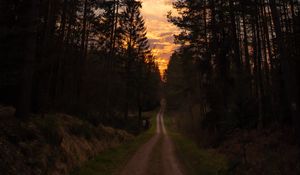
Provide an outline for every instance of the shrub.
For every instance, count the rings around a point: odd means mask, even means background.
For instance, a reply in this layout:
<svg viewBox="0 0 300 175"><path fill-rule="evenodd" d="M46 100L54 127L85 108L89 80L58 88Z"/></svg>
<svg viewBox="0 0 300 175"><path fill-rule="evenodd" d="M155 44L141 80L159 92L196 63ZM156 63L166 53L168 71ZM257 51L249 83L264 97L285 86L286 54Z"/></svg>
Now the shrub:
<svg viewBox="0 0 300 175"><path fill-rule="evenodd" d="M59 133L60 127L59 123L55 117L56 116L52 116L48 115L50 116L46 116L43 118L37 118L35 121L36 124L42 135L47 143L53 145L60 145L62 141L62 136L60 132Z"/></svg>

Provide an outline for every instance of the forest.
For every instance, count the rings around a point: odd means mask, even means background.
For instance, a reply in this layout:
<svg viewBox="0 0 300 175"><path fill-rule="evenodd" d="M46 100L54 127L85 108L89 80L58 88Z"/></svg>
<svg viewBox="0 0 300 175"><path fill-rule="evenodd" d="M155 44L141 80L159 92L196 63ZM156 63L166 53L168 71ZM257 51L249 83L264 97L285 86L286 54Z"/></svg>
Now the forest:
<svg viewBox="0 0 300 175"><path fill-rule="evenodd" d="M159 68L153 55L147 38L145 22L141 13L142 2L133 0L0 0L0 175L34 175L69 174L72 170L105 150L128 141L143 130L142 121L146 117L141 114L159 107L161 82Z"/></svg>
<svg viewBox="0 0 300 175"><path fill-rule="evenodd" d="M175 42L180 44L180 48L174 52L164 76L166 97L169 109L179 111L177 125L203 146L218 148L231 141L236 144L229 144L231 151L241 155L245 166L251 165L259 170L248 174L277 174L259 166L262 161L256 165L251 159L251 151L255 144L260 145L268 145L270 139L274 137L270 147L263 148L269 150L270 155L276 152L280 152L280 143L299 144L300 129L299 106L299 71L300 61L299 56L300 2L296 0L176 0L173 5L177 13L168 13L168 20L179 28L181 32L175 36ZM281 169L279 174L294 174L297 168L291 165L294 173ZM240 145L241 151L234 152L234 145ZM282 161L277 167L284 166L283 159L290 159L286 158L275 158ZM257 155L256 159L267 159L265 155L261 157ZM288 155L288 151L282 151L280 155ZM276 137L279 132L283 137ZM292 139L285 139L292 135ZM268 167L274 158L269 161ZM265 140L258 143L257 140Z"/></svg>
<svg viewBox="0 0 300 175"><path fill-rule="evenodd" d="M20 118L26 118L29 113L65 112L71 114L82 114L94 122L110 121L113 116L125 121L129 114L136 111L142 111L151 109L159 103L158 89L160 85L160 74L154 57L151 52L146 33L145 24L140 12L141 3L133 1L115 1L73 0L9 1L1 1L1 70L0 84L1 103L16 106L16 116Z"/></svg>
<svg viewBox="0 0 300 175"><path fill-rule="evenodd" d="M179 48L169 51L171 55L166 71L160 69L160 60L154 52L155 46L149 36L146 22L142 12L144 2L148 0L1 0L0 5L0 174L9 175L92 175L97 174L146 175L208 175L212 174L231 175L296 175L300 174L300 116L299 112L300 48L300 0L156 0L157 6L161 4L172 6L173 10L169 11L163 17L152 16L155 20L164 19L180 31L168 31L169 37L174 37L174 43ZM162 45L167 43L161 39Z"/></svg>
<svg viewBox="0 0 300 175"><path fill-rule="evenodd" d="M219 0L203 1L179 1L173 3L180 16L169 15L169 20L183 31L176 38L176 42L181 44L180 49L173 54L165 76L168 102L171 109L181 106L191 113L193 106L197 108L205 127L212 127L219 131L236 128L264 128L269 126L273 123L292 126L298 134L300 134L299 101L299 63L299 2L294 0L277 2L273 0L267 1L263 0L243 1L232 0L226 1Z"/></svg>

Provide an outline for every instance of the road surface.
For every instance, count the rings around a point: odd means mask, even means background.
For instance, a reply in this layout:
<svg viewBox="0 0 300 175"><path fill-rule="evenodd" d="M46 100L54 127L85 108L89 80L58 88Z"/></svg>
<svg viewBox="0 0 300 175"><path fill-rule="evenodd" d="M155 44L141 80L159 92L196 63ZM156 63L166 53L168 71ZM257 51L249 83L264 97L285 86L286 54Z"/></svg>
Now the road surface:
<svg viewBox="0 0 300 175"><path fill-rule="evenodd" d="M141 146L129 161L122 171L121 170L121 175L184 175L182 167L177 158L175 154L174 147L172 141L165 128L163 116L164 112L164 106L163 104L156 118L157 126L156 133L148 142Z"/></svg>

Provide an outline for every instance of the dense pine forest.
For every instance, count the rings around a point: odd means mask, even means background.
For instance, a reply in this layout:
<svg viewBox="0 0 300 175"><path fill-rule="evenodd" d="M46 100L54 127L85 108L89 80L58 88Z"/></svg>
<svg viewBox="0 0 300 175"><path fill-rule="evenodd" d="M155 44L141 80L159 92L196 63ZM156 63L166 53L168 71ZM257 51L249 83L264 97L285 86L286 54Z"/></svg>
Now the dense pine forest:
<svg viewBox="0 0 300 175"><path fill-rule="evenodd" d="M169 21L181 29L181 33L176 38L175 42L180 44L180 48L172 55L169 65L164 77L168 105L169 109L180 111L178 122L178 126L201 144L205 146L221 147L232 141L228 152L241 156L242 161L250 174L277 174L260 165L263 160L269 158L262 151L257 155L253 163L253 149L256 143L268 151L270 156L275 152L278 156L289 155L287 151L280 152L280 144L286 142L294 144L299 142L300 130L299 99L300 61L299 57L300 21L299 11L300 7L300 1L294 0L176 0L173 5L177 12L168 14ZM281 167L285 158L270 158L268 162L270 167L274 159L283 161L276 165L281 169L279 174L292 174L298 172L295 164L290 163L293 173ZM283 136L276 138L278 134ZM292 139L287 139L292 135Z"/></svg>
<svg viewBox="0 0 300 175"><path fill-rule="evenodd" d="M300 7L298 1L278 1L272 0L236 1L232 0L226 1L175 1L174 5L178 12L180 17L169 15L169 20L183 30L176 38L176 42L181 44L180 49L173 54L165 76L168 99L170 107L186 107L190 112L196 105L203 121L208 122L205 127L214 127L219 131L236 127L243 128L264 128L275 122L285 125L291 125L300 135L299 100L299 56L299 11Z"/></svg>
<svg viewBox="0 0 300 175"><path fill-rule="evenodd" d="M127 119L130 112L140 111L156 107L159 101L158 92L160 81L160 74L150 49L146 34L145 24L140 12L141 2L133 1L116 1L72 0L12 1L1 1L1 52L1 80L0 90L2 103L16 106L16 115L20 118L25 118L30 112L41 113L55 111L85 115L92 120L109 120L113 116Z"/></svg>
<svg viewBox="0 0 300 175"><path fill-rule="evenodd" d="M154 0L158 7L144 7L152 0L1 0L0 5L0 175L91 175L95 174L148 175L234 175L300 175L300 116L299 112L300 48L300 0ZM163 21L179 30L147 33L147 25L150 18L155 20L155 25L162 27ZM164 16L154 16L157 9L169 6L174 8ZM170 38L174 38L174 49L167 49ZM144 18L142 8L148 8L148 20ZM167 70L161 70L162 64L169 61ZM169 60L157 56L172 54Z"/></svg>
<svg viewBox="0 0 300 175"><path fill-rule="evenodd" d="M129 140L135 135L142 131L142 120L146 119L142 113L152 110L159 106L161 81L159 69L149 45L145 23L141 12L142 2L133 0L0 0L0 7L0 170L0 175L34 175L57 174L69 174L71 170L105 150Z"/></svg>

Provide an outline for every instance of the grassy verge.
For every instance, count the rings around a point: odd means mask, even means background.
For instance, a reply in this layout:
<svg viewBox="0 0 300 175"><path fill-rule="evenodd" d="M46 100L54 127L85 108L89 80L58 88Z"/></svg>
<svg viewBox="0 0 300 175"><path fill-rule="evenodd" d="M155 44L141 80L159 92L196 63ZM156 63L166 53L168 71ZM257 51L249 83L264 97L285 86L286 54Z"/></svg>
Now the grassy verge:
<svg viewBox="0 0 300 175"><path fill-rule="evenodd" d="M177 154L181 160L186 170L189 175L197 175L201 174L206 175L223 175L228 174L227 171L228 164L226 158L222 155L219 154L212 150L202 149L197 146L194 142L175 130L172 126L172 122L170 117L166 114L165 121L166 127L167 125L168 132L174 142L176 149Z"/></svg>
<svg viewBox="0 0 300 175"><path fill-rule="evenodd" d="M133 141L119 146L115 148L112 148L100 154L93 159L87 162L81 167L74 170L71 174L72 175L112 175L117 174L129 159L134 152L144 143L150 139L154 134L156 129L156 124L155 117L157 113L157 111L153 111L145 114L143 115L147 115L151 117L151 123L152 125L150 129L136 137Z"/></svg>

